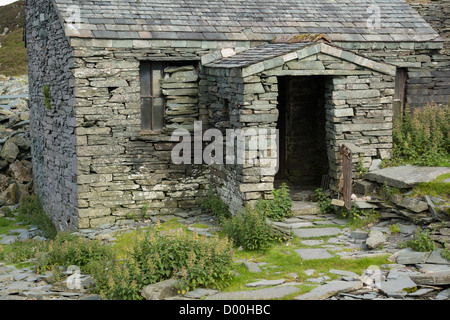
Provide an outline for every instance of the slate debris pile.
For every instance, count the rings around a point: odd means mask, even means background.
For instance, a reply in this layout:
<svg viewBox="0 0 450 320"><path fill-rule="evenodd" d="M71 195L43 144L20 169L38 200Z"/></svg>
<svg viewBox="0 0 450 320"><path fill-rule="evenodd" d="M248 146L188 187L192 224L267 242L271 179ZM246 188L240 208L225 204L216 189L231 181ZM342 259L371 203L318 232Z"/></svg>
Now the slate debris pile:
<svg viewBox="0 0 450 320"><path fill-rule="evenodd" d="M380 215L383 220L399 219L410 222L430 231L432 237L438 247L443 248L446 244L450 243L450 204L449 200L439 196L426 195L422 197L418 197L412 194L412 188L419 183L425 183L433 181L438 177L445 174L450 173L450 168L440 167L422 167L407 165L406 166L386 168L384 169L377 168L369 169L369 173L365 175L365 180L359 180L355 181L354 190L356 194L352 195L353 202L355 207L362 210L369 209L375 209ZM400 192L389 195L382 189L389 189L394 190L396 187ZM439 183L449 183L450 179L447 178Z"/></svg>
<svg viewBox="0 0 450 320"><path fill-rule="evenodd" d="M32 193L32 170L31 155L30 151L31 141L29 133L28 80L27 76L17 77L7 77L0 74L0 193L0 205L5 207L17 205L21 198Z"/></svg>

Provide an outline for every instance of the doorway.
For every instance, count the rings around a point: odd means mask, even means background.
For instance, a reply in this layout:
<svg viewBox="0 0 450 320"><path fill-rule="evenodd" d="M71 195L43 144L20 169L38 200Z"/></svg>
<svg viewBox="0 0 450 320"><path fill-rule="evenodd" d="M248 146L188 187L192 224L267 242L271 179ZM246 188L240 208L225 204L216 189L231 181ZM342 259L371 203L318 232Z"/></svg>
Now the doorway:
<svg viewBox="0 0 450 320"><path fill-rule="evenodd" d="M276 176L276 185L285 182L293 189L305 189L314 190L321 186L322 178L329 173L329 163L327 154L326 135L325 98L325 87L326 77L320 76L309 76L305 77L278 77L279 95L278 99L279 117L277 125L280 135L279 139L280 145L279 149L280 157L279 170Z"/></svg>

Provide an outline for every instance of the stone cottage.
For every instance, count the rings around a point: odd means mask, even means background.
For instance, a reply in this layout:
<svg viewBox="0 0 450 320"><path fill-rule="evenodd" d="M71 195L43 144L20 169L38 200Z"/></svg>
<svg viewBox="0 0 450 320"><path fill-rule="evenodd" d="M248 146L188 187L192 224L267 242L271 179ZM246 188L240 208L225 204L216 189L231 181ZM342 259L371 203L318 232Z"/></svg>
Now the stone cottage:
<svg viewBox="0 0 450 320"><path fill-rule="evenodd" d="M390 158L392 150L392 122L405 105L421 106L430 101L446 104L449 94L435 89L447 81L438 68L448 66L448 58L440 54L444 41L404 0L337 0L265 1L105 0L83 1L61 0L28 0L26 6L26 37L30 89L32 149L35 189L45 209L60 229L88 228L122 219L131 214L171 214L199 206L211 185L235 212L246 203L270 196L275 182L281 179L297 186L319 186L323 176L330 176L330 187L335 186L342 168L339 149L344 142L355 150L355 163L361 159L366 167L375 159ZM200 162L175 164L171 157L175 144L171 134L178 129L194 134L195 122L201 124L203 131L212 128L225 132L230 129L279 129L279 170L261 171L262 162L206 165Z"/></svg>

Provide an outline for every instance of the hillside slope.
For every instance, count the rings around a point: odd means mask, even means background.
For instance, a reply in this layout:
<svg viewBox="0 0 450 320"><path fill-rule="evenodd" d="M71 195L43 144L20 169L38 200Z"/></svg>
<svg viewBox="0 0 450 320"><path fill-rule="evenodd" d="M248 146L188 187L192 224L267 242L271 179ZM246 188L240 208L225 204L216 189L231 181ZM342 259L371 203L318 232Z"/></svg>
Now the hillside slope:
<svg viewBox="0 0 450 320"><path fill-rule="evenodd" d="M10 32L24 27L24 22L25 22L24 18L25 0L20 0L5 6L0 6L0 37L5 35Z"/></svg>
<svg viewBox="0 0 450 320"><path fill-rule="evenodd" d="M11 76L23 75L27 73L27 52L23 40L24 16L25 0L21 0L5 6L0 7L0 74Z"/></svg>

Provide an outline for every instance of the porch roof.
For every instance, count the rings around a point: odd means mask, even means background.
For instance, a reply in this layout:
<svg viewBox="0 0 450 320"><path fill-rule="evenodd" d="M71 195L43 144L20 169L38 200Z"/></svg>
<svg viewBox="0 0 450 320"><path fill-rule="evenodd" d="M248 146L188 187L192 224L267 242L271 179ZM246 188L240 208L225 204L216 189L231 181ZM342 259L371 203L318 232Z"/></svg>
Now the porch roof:
<svg viewBox="0 0 450 320"><path fill-rule="evenodd" d="M322 53L344 60L381 73L392 75L396 75L396 67L386 63L378 62L363 56L326 43L309 42L311 43L299 43L287 44L283 43L269 44L249 49L242 52L231 55L228 50L226 57L223 57L209 63L203 64L209 68L220 68L229 69L238 68L243 70L243 76L247 76L272 69L280 66L287 62L297 59L301 60L307 57L315 54Z"/></svg>

